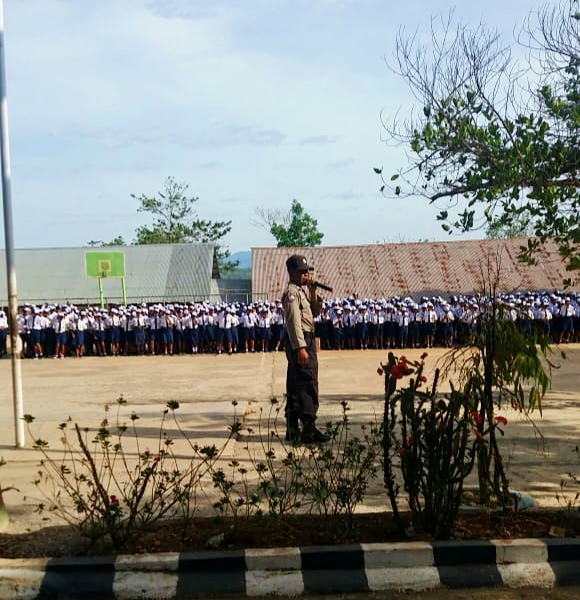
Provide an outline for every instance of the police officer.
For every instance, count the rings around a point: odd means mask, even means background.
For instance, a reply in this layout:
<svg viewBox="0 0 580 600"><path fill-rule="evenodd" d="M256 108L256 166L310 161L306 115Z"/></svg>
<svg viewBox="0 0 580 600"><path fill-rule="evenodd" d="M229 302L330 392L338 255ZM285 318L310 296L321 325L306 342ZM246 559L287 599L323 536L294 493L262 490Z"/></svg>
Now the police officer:
<svg viewBox="0 0 580 600"><path fill-rule="evenodd" d="M288 364L286 386L287 397L286 408L287 431L286 436L287 441L302 441L306 443L319 443L327 441L327 437L314 426L319 405L318 390L318 364L314 331L314 317L322 312L322 300L317 294L310 275L311 270L305 257L297 254L289 257L285 263L289 274L289 282L283 294L282 299L286 324L286 353ZM299 426L302 422L302 434Z"/></svg>

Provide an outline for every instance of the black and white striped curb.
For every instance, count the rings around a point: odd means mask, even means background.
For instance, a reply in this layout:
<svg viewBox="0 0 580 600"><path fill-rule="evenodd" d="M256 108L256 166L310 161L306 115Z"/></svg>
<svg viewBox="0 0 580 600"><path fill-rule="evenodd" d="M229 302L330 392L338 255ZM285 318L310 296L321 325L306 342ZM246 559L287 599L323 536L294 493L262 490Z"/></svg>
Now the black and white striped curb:
<svg viewBox="0 0 580 600"><path fill-rule="evenodd" d="M550 587L580 584L580 540L539 540L527 539L510 541L444 542L429 543L423 542L296 548L252 549L237 551L121 556L114 558L39 559L0 559L0 600L114 599L118 600L149 599L181 599L201 597L263 596L268 595L294 596L312 594L364 592L391 590L425 590L439 588L497 587Z"/></svg>

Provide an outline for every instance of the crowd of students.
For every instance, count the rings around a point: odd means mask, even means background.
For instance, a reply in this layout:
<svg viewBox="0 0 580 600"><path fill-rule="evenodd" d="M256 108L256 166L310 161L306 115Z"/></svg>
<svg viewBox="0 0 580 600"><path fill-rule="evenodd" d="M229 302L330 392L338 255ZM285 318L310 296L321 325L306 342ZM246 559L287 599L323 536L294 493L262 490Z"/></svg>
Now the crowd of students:
<svg viewBox="0 0 580 600"><path fill-rule="evenodd" d="M284 312L280 301L263 301L250 304L232 303L143 304L127 306L113 306L108 309L61 304L23 307L18 318L23 357L35 359L48 358L62 359L66 357L173 354L270 352L284 349ZM354 350L443 346L467 343L475 332L483 311L488 310L489 301L481 296L423 297L419 299L396 297L374 299L358 298L356 294L345 298L325 301L322 313L316 320L316 332L323 350ZM580 294L530 292L500 296L501 318L516 321L524 332L536 331L557 343L580 341ZM0 357L7 354L8 321L5 312L0 310Z"/></svg>

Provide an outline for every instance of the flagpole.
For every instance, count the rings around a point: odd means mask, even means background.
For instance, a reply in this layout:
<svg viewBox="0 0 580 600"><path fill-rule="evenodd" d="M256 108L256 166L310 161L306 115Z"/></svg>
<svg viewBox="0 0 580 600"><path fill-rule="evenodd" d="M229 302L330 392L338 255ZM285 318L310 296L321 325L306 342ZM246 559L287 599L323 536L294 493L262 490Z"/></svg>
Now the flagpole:
<svg viewBox="0 0 580 600"><path fill-rule="evenodd" d="M3 0L0 0L0 151L5 243L6 268L11 356L13 398L15 435L15 447L22 448L25 444L25 436L23 414L23 402L20 351L19 350L20 343L18 325L17 280L14 262L14 243L12 206L10 176L10 163L5 66L4 17Z"/></svg>

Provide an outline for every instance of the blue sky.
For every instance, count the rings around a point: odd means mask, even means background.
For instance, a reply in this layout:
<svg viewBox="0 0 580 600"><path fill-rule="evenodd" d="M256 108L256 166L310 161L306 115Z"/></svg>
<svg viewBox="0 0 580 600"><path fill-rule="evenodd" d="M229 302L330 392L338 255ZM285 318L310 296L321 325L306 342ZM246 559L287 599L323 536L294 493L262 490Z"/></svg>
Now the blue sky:
<svg viewBox="0 0 580 600"><path fill-rule="evenodd" d="M439 0L183 0L4 0L15 241L17 247L79 246L93 239L109 240L119 234L132 241L135 228L147 222L130 194L157 193L168 175L189 184L201 218L234 221L227 242L232 252L275 243L266 231L253 225L257 208L288 209L294 197L317 219L326 246L420 239L447 239L435 220L437 210L422 199L386 200L379 193L380 183L372 168L382 165L389 174L405 164L404 151L386 146L380 118L408 108L413 100L405 84L387 69L384 57L393 55L395 34L400 26L427 28L430 16L447 12L455 5ZM530 0L463 0L455 4L457 17L475 25L482 19L511 37L513 29L536 4Z"/></svg>

